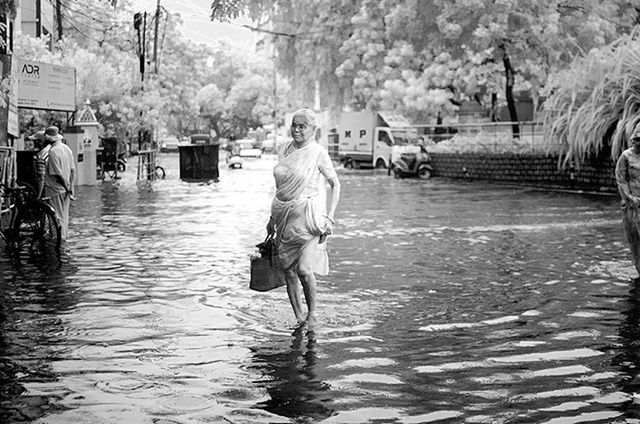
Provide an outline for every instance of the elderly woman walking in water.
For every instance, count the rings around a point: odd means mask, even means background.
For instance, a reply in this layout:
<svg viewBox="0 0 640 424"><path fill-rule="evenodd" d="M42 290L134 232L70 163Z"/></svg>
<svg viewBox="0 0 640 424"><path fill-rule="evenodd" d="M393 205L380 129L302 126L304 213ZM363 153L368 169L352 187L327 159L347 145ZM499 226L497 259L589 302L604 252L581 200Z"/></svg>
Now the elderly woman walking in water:
<svg viewBox="0 0 640 424"><path fill-rule="evenodd" d="M315 322L316 300L316 275L327 275L329 270L326 242L327 236L332 234L335 221L334 214L340 198L340 183L327 150L314 141L317 123L315 113L308 109L300 109L293 114L291 129L292 140L288 141L278 148L278 161L274 169L276 192L271 208L271 215L267 228L269 234L275 233L280 258L285 271L287 291L296 319L300 322L306 321L311 324ZM305 318L300 291L301 284L307 307L307 314Z"/></svg>

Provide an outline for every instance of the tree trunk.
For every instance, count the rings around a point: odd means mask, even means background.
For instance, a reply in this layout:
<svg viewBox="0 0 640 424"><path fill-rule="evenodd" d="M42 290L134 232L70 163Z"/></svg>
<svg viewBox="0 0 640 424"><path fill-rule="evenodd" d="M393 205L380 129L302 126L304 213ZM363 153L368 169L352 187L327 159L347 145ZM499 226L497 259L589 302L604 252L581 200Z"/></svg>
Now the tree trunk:
<svg viewBox="0 0 640 424"><path fill-rule="evenodd" d="M500 46L503 52L503 62L505 70L506 83L505 92L510 119L514 124L512 125L513 138L519 138L519 129L517 111L515 106L515 102L513 94L514 78L514 72L505 45Z"/></svg>
<svg viewBox="0 0 640 424"><path fill-rule="evenodd" d="M158 62L158 33L159 27L160 13L161 7L160 0L157 0L157 5L155 14L154 31L154 43L153 47L154 61L154 70L155 74L158 74L159 65Z"/></svg>
<svg viewBox="0 0 640 424"><path fill-rule="evenodd" d="M220 139L220 130L218 124L218 120L216 119L210 119L210 128L214 130L216 134L215 138L213 139L218 140Z"/></svg>
<svg viewBox="0 0 640 424"><path fill-rule="evenodd" d="M491 120L492 122L496 122L499 120L497 108L497 93L493 92L491 95Z"/></svg>

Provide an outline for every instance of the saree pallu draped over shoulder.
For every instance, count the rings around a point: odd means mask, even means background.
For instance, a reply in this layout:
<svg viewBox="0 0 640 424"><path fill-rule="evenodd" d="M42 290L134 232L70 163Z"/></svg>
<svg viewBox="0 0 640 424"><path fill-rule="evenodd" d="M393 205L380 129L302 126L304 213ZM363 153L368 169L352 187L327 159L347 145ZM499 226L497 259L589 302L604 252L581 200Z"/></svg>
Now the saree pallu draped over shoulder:
<svg viewBox="0 0 640 424"><path fill-rule="evenodd" d="M313 141L302 148L294 149L291 140L283 146L278 155L278 162L274 168L274 174L276 185L276 194L272 202L271 215L275 222L279 256L285 269L290 268L306 249L313 249L313 271L320 275L328 275L329 267L326 243L318 244L319 238L325 231L325 222L323 216L326 212L326 182L324 175L335 171L326 150Z"/></svg>

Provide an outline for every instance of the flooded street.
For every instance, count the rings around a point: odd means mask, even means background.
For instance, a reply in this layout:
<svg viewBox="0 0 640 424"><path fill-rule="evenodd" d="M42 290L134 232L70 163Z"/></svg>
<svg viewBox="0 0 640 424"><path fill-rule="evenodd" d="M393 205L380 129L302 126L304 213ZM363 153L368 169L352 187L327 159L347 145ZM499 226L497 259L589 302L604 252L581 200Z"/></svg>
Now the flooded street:
<svg viewBox="0 0 640 424"><path fill-rule="evenodd" d="M52 424L85 423L268 423L309 422L338 423L509 423L640 422L640 294L633 291L629 278L633 273L620 222L617 197L555 192L471 182L396 180L379 171L339 171L344 193L337 214L336 234L329 238L331 273L319 281L317 328L297 329L284 287L264 294L248 290L249 257L255 244L263 240L274 188L272 173L274 158L248 159L241 170L221 169L220 183L190 183L179 180L178 154L162 154L159 159L168 177L149 186L135 184L136 158L131 158L122 179L94 187L80 186L71 213L70 241L61 262L35 263L26 256L17 261L0 254L0 422Z"/></svg>

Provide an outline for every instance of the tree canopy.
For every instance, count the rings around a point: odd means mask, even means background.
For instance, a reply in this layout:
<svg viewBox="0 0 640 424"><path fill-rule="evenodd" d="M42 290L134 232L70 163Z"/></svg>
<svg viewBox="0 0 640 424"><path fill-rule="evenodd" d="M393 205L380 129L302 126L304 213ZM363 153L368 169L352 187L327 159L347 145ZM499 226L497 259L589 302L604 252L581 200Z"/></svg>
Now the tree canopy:
<svg viewBox="0 0 640 424"><path fill-rule="evenodd" d="M574 1L540 0L529 2L509 0L306 0L302 3L285 0L236 1L212 2L212 19L234 18L241 12L254 20L258 29L276 45L279 70L289 77L295 89L310 102L316 81L321 84L322 108L338 108L349 106L354 108L393 109L406 113L415 120L428 119L440 111L452 111L461 100L475 100L485 107L487 114L507 101L509 85L513 93L529 96L537 100L543 95L549 76L596 47L604 45L632 29L637 20L639 0L596 0Z"/></svg>
<svg viewBox="0 0 640 424"><path fill-rule="evenodd" d="M414 123L432 120L438 114L454 113L462 101L474 101L483 106L487 117L496 117L496 109L524 94L539 103L550 95L555 76L575 62L632 30L638 19L640 0L539 0L532 2L513 0L309 0L213 0L211 7L211 19L227 20L247 16L264 41L253 51L245 51L222 41L208 45L197 44L183 36L180 16L163 9L157 18L149 11L145 28L134 25L134 8L131 0L107 1L78 0L63 3L60 19L63 27L50 52L45 42L18 36L14 47L18 56L76 67L78 75L77 105L90 100L107 135L126 136L142 129L161 128L178 136L211 127L221 137L242 137L251 128L276 122L282 111L314 104L319 90L321 109L389 109L406 114ZM23 128L48 118L35 112L23 114ZM156 18L159 28L157 39L152 28Z"/></svg>
<svg viewBox="0 0 640 424"><path fill-rule="evenodd" d="M163 9L159 17L158 39L154 41L153 22L155 13L149 12L146 27L135 29L133 17L135 11L130 0L119 0L117 9L108 1L96 3L90 0L78 0L61 9L62 39L54 42L53 49L49 50L47 38L36 39L17 33L14 48L17 57L74 67L77 78L76 104L80 106L88 100L94 108L104 136L131 137L139 131L158 131L181 136L213 129L221 137L243 137L249 129L273 122L274 98L276 94L284 106L288 104L288 84L281 77L275 81L272 63L267 56L239 50L223 41L211 45L197 44L185 37L181 31L183 23L179 15ZM22 131L27 133L38 127L52 123L63 124L64 115L31 110L22 110L20 114ZM141 73L140 59L144 50L144 74Z"/></svg>

